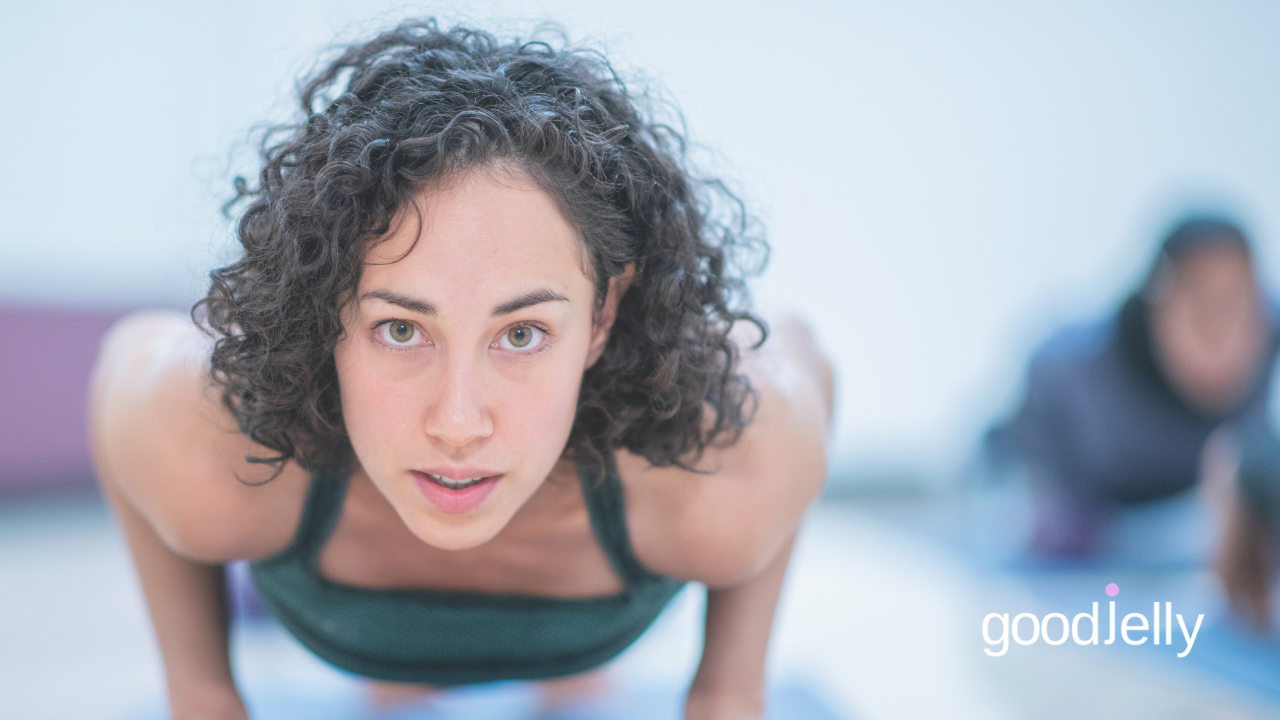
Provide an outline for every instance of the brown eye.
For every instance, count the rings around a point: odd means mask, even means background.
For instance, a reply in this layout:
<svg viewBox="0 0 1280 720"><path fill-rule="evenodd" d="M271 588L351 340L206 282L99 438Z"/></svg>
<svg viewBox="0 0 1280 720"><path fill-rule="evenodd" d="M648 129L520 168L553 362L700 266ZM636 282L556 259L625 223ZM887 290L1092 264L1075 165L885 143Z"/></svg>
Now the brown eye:
<svg viewBox="0 0 1280 720"><path fill-rule="evenodd" d="M533 338L533 328L526 326L518 326L510 329L507 333L507 339L511 346L518 348L527 347Z"/></svg>
<svg viewBox="0 0 1280 720"><path fill-rule="evenodd" d="M397 320L393 320L387 324L388 328L388 335L390 340L395 343L406 344L412 341L416 333L415 327L409 322Z"/></svg>
<svg viewBox="0 0 1280 720"><path fill-rule="evenodd" d="M512 352L528 355L538 352L546 345L547 339L545 331L535 326L529 325L515 325L506 330L496 343L497 348Z"/></svg>

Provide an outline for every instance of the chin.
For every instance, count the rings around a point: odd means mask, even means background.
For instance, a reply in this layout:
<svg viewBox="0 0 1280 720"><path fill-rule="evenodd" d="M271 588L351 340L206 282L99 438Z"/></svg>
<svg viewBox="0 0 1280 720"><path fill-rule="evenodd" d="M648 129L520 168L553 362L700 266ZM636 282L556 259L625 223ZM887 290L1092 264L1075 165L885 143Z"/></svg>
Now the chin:
<svg viewBox="0 0 1280 720"><path fill-rule="evenodd" d="M490 513L480 513L467 517L452 516L436 517L420 517L411 522L405 522L412 533L426 544L444 550L466 550L482 545L497 535L508 524Z"/></svg>

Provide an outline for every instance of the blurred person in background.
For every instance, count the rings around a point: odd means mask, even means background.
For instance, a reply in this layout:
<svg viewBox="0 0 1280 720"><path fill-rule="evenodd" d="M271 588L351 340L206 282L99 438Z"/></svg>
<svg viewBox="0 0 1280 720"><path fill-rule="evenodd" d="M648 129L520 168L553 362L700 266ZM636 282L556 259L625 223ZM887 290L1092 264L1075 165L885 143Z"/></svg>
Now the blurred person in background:
<svg viewBox="0 0 1280 720"><path fill-rule="evenodd" d="M1277 312L1260 287L1250 243L1235 223L1217 217L1193 217L1178 224L1164 239L1142 286L1125 300L1116 314L1092 325L1061 329L1037 350L1029 362L1025 393L1013 418L987 434L987 451L995 460L1016 460L1030 481L1034 512L1029 551L1038 557L1079 557L1108 553L1108 525L1126 509L1179 495L1201 484L1224 533L1207 541L1219 548L1218 567L1235 608L1255 625L1266 626L1271 561L1270 520L1275 486L1274 435L1267 418L1272 372L1280 342Z"/></svg>

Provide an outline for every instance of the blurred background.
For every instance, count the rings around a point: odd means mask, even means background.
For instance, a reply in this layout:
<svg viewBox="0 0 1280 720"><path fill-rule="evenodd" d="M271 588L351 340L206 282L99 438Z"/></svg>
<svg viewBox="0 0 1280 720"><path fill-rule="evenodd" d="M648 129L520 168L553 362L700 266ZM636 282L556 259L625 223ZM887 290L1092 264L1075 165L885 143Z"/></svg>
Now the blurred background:
<svg viewBox="0 0 1280 720"><path fill-rule="evenodd" d="M797 667L852 717L1073 717L1079 712L1156 712L1196 697L1207 717L1280 717L1277 647L1266 643L1228 647L1220 666L1194 671L1063 649L1014 671L980 655L979 618L1021 599L1030 608L1093 591L1096 568L1016 580L988 575L957 553L939 498L951 497L988 422L1013 409L1028 353L1060 324L1106 314L1142 279L1162 233L1186 212L1208 210L1236 218L1254 242L1264 283L1280 287L1280 5L1260 1L1094 2L1034 6L1005 0L869 2L479 2L414 6L365 0L271 0L179 3L124 0L0 5L0 60L6 68L0 193L0 698L25 687L24 717L66 717L66 707L36 697L69 680L69 667L103 680L95 717L131 717L159 696L158 668L127 561L95 493L83 428L83 395L99 336L119 314L140 307L187 308L202 295L208 270L234 257L229 223L218 214L234 174L255 171L247 139L254 125L290 117L293 82L325 48L414 13L466 19L510 37L547 18L604 48L624 74L653 84L681 107L703 169L727 178L767 226L774 254L754 293L762 305L806 316L837 365L839 395L827 501L796 584L827 588L826 617L907 610L876 593L900 587L934 598L894 637L839 619L849 646L835 649L830 627L786 636L781 656L821 655L831 660L822 671ZM1149 591L1220 602L1202 565L1133 579ZM68 615L109 629L92 652L72 657L83 636L61 625ZM939 693L936 707L911 690L930 685ZM1075 689L1054 695L1053 677Z"/></svg>

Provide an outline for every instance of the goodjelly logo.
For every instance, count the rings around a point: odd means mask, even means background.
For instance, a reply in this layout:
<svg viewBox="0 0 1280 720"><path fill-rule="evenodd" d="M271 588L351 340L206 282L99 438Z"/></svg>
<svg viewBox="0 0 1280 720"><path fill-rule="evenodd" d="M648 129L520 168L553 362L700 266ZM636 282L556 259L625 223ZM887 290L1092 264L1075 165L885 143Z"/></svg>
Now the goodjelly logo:
<svg viewBox="0 0 1280 720"><path fill-rule="evenodd" d="M1042 618L1030 613L1020 613L1012 617L1007 613L989 613L984 617L982 625L983 638L990 647L983 650L991 657L1002 657L1008 651L1010 638L1018 645L1031 645L1041 640L1050 645L1063 645L1069 638L1079 645L1099 645L1099 602L1092 602L1092 612L1077 613L1071 621L1062 613L1048 613ZM1124 615L1119 627L1119 636L1127 645L1141 645L1150 641L1155 645L1174 645L1173 626L1173 602L1154 602L1150 622L1145 614L1134 612ZM1199 614L1190 633L1182 614L1176 614L1177 624L1181 632L1180 643L1186 647L1176 654L1180 659L1189 655L1193 647L1204 616ZM1117 638L1116 601L1110 600L1107 623L1108 637L1102 644L1111 645ZM1120 594L1117 583L1110 583L1105 588L1106 594L1113 598Z"/></svg>

